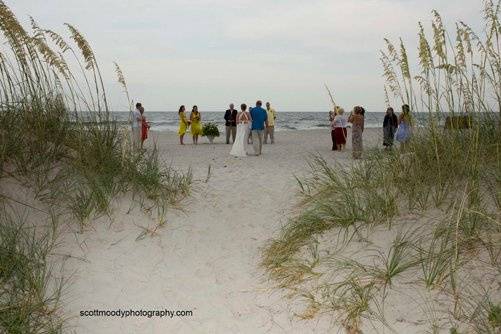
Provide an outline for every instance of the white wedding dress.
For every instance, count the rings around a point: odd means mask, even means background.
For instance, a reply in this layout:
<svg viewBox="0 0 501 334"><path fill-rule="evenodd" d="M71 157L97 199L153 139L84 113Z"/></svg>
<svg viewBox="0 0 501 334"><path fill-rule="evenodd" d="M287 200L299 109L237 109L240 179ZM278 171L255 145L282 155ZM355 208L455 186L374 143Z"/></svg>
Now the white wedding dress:
<svg viewBox="0 0 501 334"><path fill-rule="evenodd" d="M243 112L239 117L239 124L237 124L237 130L236 137L231 150L230 155L237 157L243 157L247 156L247 140L249 132L249 120L248 116Z"/></svg>

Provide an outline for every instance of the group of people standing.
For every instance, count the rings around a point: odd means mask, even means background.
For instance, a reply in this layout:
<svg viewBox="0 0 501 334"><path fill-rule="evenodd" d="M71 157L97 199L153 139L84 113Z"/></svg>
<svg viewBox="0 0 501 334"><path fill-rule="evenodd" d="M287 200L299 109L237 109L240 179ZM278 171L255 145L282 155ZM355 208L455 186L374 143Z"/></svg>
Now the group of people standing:
<svg viewBox="0 0 501 334"><path fill-rule="evenodd" d="M234 156L261 155L263 143L267 144L269 139L272 145L275 141L275 122L278 115L269 102L266 103L266 109L262 108L262 102L258 100L255 106L247 110L247 104L241 104L239 111L234 108L234 103L230 104L224 115L226 131L226 144L233 144L230 154ZM357 159L361 158L363 150L363 142L362 138L365 120L365 109L360 106L355 106L347 118L344 109L337 106L329 114L331 129L332 151L343 151L348 137L347 128L351 123L352 151L353 158ZM392 107L387 108L383 123L383 144L387 150L392 148L395 139L404 147L412 135L412 118L409 105L403 104L401 114L397 116ZM185 106L181 105L178 112L179 118L179 128L178 132L180 144L184 146L184 137L190 126L194 145L198 144L198 140L203 131L201 114L195 104L187 118ZM148 131L150 127L144 115L144 108L141 103L136 103L136 107L132 114L132 142L135 149L143 149L143 143L148 137ZM248 145L253 145L253 152L249 152Z"/></svg>
<svg viewBox="0 0 501 334"><path fill-rule="evenodd" d="M228 110L226 110L224 117L225 121L226 144L230 144L230 136L233 144L236 139L237 130L238 126L238 117L239 113L246 112L250 118L250 113L246 111L247 107L246 104L242 104L240 112L235 109L233 103L231 103ZM270 143L274 144L275 121L277 116L275 109L272 108L270 102L267 102L266 105L267 122L266 126L263 130L263 136L264 144L268 144L268 138L270 139ZM248 141L250 142L252 139L249 131ZM254 108L249 108L250 110ZM256 105L257 108L257 102Z"/></svg>
<svg viewBox="0 0 501 334"><path fill-rule="evenodd" d="M394 140L397 140L400 144L400 145L405 147L406 144L409 140L412 134L412 128L413 122L409 107L406 103L402 107L402 111L398 117L395 113L393 107L388 107L383 121L383 144L386 149L391 149L394 143Z"/></svg>
<svg viewBox="0 0 501 334"><path fill-rule="evenodd" d="M229 155L239 157L244 157L248 155L253 155L258 156L262 154L262 145L268 143L268 138L270 139L270 143L274 145L274 131L276 116L276 112L268 101L266 104L266 111L262 106L262 101L257 100L255 107L250 108L247 112L247 104L241 104L240 111L236 111L233 104L230 104L230 108L225 112L226 128L226 143L230 144L230 134L233 141L233 145ZM253 153L247 148L251 142L253 146Z"/></svg>
<svg viewBox="0 0 501 334"><path fill-rule="evenodd" d="M134 149L143 149L144 142L148 137L148 131L150 127L149 123L146 121L146 117L144 115L144 108L141 103L136 103L135 109L132 113L132 117L131 121L132 125L132 142Z"/></svg>
<svg viewBox="0 0 501 334"><path fill-rule="evenodd" d="M365 109L360 106L355 106L349 116L346 118L344 109L340 107L335 107L333 111L330 112L332 146L332 150L342 151L346 144L348 123L352 123L352 150L353 158L357 159L361 158L363 147L362 135L364 128L364 121Z"/></svg>
<svg viewBox="0 0 501 334"><path fill-rule="evenodd" d="M179 128L178 132L179 136L180 144L184 146L184 136L191 125L191 131L193 142L196 146L198 144L198 140L202 133L202 128L201 115L196 105L193 106L189 118L186 117L185 106L181 105L178 112L179 118Z"/></svg>
<svg viewBox="0 0 501 334"><path fill-rule="evenodd" d="M362 137L364 129L365 117L365 109L360 106L355 106L349 116L346 118L344 109L336 106L333 111L329 113L331 125L332 150L337 151L342 151L346 144L348 123L351 123L352 131L352 154L354 159L361 159L363 148L363 141ZM395 139L403 145L409 140L412 130L412 121L409 105L403 105L401 114L397 117L394 112L393 108L389 107L386 112L383 122L383 144L388 150L392 147Z"/></svg>
<svg viewBox="0 0 501 334"><path fill-rule="evenodd" d="M233 145L231 154L237 156L243 156L248 155L247 151L247 145L252 142L254 146L254 154L249 155L260 155L262 151L262 143L267 144L269 139L271 144L274 144L275 140L274 134L275 130L276 111L271 106L270 102L266 102L266 111L262 106L262 102L257 100L255 108L250 108L247 112L247 104L241 104L239 112L231 102L224 116L225 124L226 144L230 144L230 138ZM180 144L184 146L184 137L190 126L193 139L193 143L196 145L203 129L201 115L196 104L193 108L188 118L186 115L185 105L181 105L178 112L179 118L179 127L178 131Z"/></svg>

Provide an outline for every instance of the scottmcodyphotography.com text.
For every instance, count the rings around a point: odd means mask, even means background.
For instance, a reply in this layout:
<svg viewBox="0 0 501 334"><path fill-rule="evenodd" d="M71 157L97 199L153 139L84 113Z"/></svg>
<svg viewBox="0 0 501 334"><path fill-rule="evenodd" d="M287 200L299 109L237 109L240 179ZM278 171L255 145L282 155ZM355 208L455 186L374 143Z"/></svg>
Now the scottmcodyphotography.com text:
<svg viewBox="0 0 501 334"><path fill-rule="evenodd" d="M141 309L137 310L130 309L126 309L104 310L95 309L93 310L80 310L80 317L113 317L126 318L131 317L164 318L185 317L189 317L193 316L193 310L167 310L169 309L145 310Z"/></svg>

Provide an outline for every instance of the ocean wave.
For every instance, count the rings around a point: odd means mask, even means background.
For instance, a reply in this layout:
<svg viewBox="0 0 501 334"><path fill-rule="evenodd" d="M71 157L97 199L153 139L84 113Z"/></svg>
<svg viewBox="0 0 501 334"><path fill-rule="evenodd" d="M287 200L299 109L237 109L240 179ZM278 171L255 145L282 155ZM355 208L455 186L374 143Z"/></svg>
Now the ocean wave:
<svg viewBox="0 0 501 334"><path fill-rule="evenodd" d="M284 125L277 126L277 130L281 129L282 130L298 130L298 128L294 126L286 124L282 124Z"/></svg>
<svg viewBox="0 0 501 334"><path fill-rule="evenodd" d="M179 122L177 120L174 120L170 121L147 121L153 126L166 126L170 125L177 126Z"/></svg>
<svg viewBox="0 0 501 334"><path fill-rule="evenodd" d="M172 132L176 132L178 131L178 127L173 125L161 125L157 126L151 126L151 130L162 132L165 131Z"/></svg>

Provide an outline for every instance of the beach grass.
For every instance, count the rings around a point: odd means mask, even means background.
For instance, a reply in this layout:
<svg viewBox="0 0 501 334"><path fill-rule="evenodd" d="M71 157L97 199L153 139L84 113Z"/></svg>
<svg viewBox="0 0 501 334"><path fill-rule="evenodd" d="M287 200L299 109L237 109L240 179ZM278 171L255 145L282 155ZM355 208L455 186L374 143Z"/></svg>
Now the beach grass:
<svg viewBox="0 0 501 334"><path fill-rule="evenodd" d="M4 333L60 333L63 328L63 318L60 312L60 301L64 280L54 277L49 259L56 242L59 221L53 215L46 223L49 228L38 228L10 210L5 208L6 203L2 203L3 208L0 213L0 327Z"/></svg>
<svg viewBox="0 0 501 334"><path fill-rule="evenodd" d="M127 196L160 225L165 223L165 216L169 208L178 207L179 201L190 193L191 173L182 174L165 165L159 160L156 148L146 151L132 150L129 129L122 127L112 119L97 58L82 33L69 23L65 25L74 44L66 41L64 37L52 30L41 28L32 17L30 31L21 25L14 14L4 2L0 0L0 30L3 36L0 54L0 182L15 184L20 189L31 194L31 198L19 200L4 187L0 197L0 333L61 333L64 327L64 315L60 309L60 299L64 281L53 275L49 259L57 246L58 216L70 223L77 223L82 230L97 217L112 215L115 201L121 197ZM125 88L127 100L130 104L124 75L116 63L118 82ZM40 222L23 212L38 209Z"/></svg>
<svg viewBox="0 0 501 334"><path fill-rule="evenodd" d="M349 167L330 165L319 156L311 160L309 177L297 179L301 197L299 214L291 219L277 238L270 241L264 251L261 264L278 287L289 291L293 295L299 291L312 296L320 313L328 313L351 334L370 326L361 320L378 321L382 327L391 327L384 317L384 303L391 296L401 294L395 285L411 286L413 290L424 295L429 291L448 303L437 304L437 299L426 300L435 315L429 318L431 331L448 330L459 332L495 333L501 329L496 319L501 300L497 287L500 280L501 222L500 190L501 186L501 136L499 82L501 56L499 52L499 16L500 4L487 1L484 8L485 20L485 36L479 37L464 23L458 23L456 42L451 42L438 13L434 12L431 43L420 23L419 75L412 76L403 40L396 48L388 39L382 55L388 105L394 97L397 102L410 105L413 112L426 112L430 115L424 127L416 128L410 141L396 150L368 150L363 161L355 162ZM308 263L311 259L307 250L314 243L322 255L316 261L316 281L303 279L309 270L291 266L291 263ZM445 128L439 121L445 112L449 118L466 113L470 116L467 129L455 122Z"/></svg>

